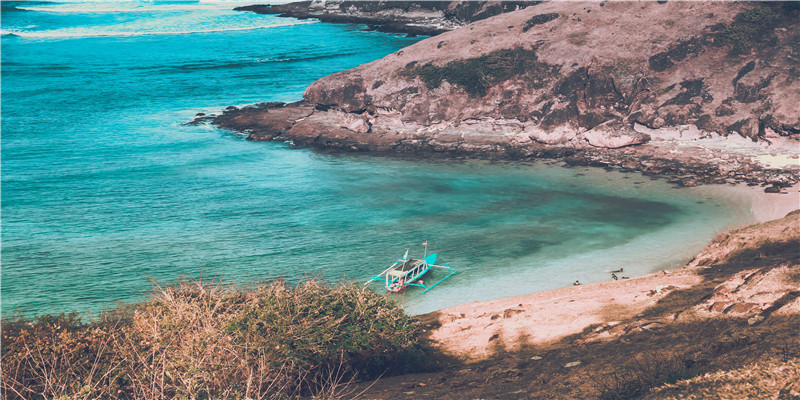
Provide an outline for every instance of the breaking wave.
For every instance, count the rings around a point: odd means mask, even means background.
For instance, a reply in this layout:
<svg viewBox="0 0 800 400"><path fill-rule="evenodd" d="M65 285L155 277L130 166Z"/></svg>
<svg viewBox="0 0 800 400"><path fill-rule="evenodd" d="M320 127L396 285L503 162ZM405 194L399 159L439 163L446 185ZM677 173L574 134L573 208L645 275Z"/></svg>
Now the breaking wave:
<svg viewBox="0 0 800 400"><path fill-rule="evenodd" d="M161 30L147 31L141 30L119 31L108 30L106 31L99 31L95 29L63 29L47 31L31 31L3 30L2 35L11 35L30 38L76 38L99 37L124 37L154 35L172 35L238 31L242 31L273 28L314 23L316 21L289 21L285 23L276 23L259 25L236 27L227 27L221 26L203 29L173 30Z"/></svg>
<svg viewBox="0 0 800 400"><path fill-rule="evenodd" d="M12 26L3 26L3 34L31 38L76 38L169 35L255 30L313 23L317 22L312 20L301 21L234 11L231 3L210 2L206 3L166 2L153 3L135 2L64 2L62 3L40 3L29 5L16 5L28 11L47 13L53 12L62 14L53 14L46 19L64 27L38 30L36 25Z"/></svg>
<svg viewBox="0 0 800 400"><path fill-rule="evenodd" d="M34 11L52 13L120 13L143 12L176 11L217 10L223 9L229 10L236 6L252 4L257 2L243 1L227 1L169 2L160 4L156 3L127 1L128 2L88 1L83 2L75 1L63 2L40 3L33 5L17 5L14 7L18 10Z"/></svg>

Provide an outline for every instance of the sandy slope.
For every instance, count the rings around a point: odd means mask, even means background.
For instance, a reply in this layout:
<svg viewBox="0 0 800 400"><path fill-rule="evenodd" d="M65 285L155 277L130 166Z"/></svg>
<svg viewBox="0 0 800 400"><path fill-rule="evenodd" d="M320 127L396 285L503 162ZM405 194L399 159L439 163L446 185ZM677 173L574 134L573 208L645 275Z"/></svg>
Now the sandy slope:
<svg viewBox="0 0 800 400"><path fill-rule="evenodd" d="M427 317L437 319L440 326L428 333L430 338L440 350L471 359L482 359L500 350L514 350L523 345L545 344L581 332L590 325L603 325L604 337L613 337L631 326L617 326L621 321L632 318L654 306L672 292L696 287L706 279L702 274L709 265L721 263L731 254L748 247L770 242L795 242L800 252L800 213L786 217L723 234L684 268L672 271L665 271L637 278L561 288L556 290L484 302L469 303L447 308ZM762 216L783 215L799 206L797 190L793 187L793 193L780 196L761 193L755 197L753 205L755 214ZM779 294L775 296L732 298L725 296L719 300L718 310L738 302L748 304L737 306L743 309L754 305L744 313L768 307L787 289L778 276L777 283L764 279L760 290ZM732 278L730 285L738 288L747 280ZM800 273L800 264L788 267ZM703 305L712 308L715 297Z"/></svg>

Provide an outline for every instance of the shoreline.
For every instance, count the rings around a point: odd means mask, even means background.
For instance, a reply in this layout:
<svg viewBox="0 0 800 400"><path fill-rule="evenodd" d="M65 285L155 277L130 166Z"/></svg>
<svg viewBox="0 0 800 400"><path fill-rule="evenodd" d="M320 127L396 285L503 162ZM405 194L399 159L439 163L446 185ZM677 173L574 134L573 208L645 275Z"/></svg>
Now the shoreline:
<svg viewBox="0 0 800 400"><path fill-rule="evenodd" d="M548 346L572 335L584 333L588 327L594 327L595 340L609 340L627 333L635 324L637 328L652 323L667 323L678 319L678 314L667 321L641 321L654 318L648 310L657 307L660 301L672 293L699 287L707 280L702 273L712 259L719 262L744 247L753 247L748 241L760 243L766 240L798 240L800 216L797 201L792 207L790 201L767 202L769 193L745 191L738 191L752 201L751 208L758 222L754 224L727 230L719 235L693 259L682 267L619 280L578 285L491 300L465 303L420 315L421 319L431 328L425 337L433 347L447 354L472 362L484 360L499 352L514 352L529 347ZM768 307L761 305L747 308L741 314L751 316ZM759 232L765 226L782 224L779 230ZM792 188L796 201L800 186L796 185ZM742 302L740 295L734 302Z"/></svg>
<svg viewBox="0 0 800 400"><path fill-rule="evenodd" d="M286 109L303 102L286 105L260 105L228 110L222 115L198 118L196 122L212 121L213 125L246 133L251 141L284 141L295 147L306 147L315 150L349 153L369 153L377 156L449 159L485 159L511 163L542 162L567 167L587 167L604 168L609 171L626 172L639 176L662 180L680 188L698 192L712 198L725 197L727 202L749 210L747 221L735 223L719 231L718 235L725 234L744 225L777 219L800 207L800 186L797 182L800 169L769 169L761 159L768 157L781 159L789 165L800 165L796 154L789 152L792 143L779 145L772 149L763 149L760 145L743 140L739 143L720 145L697 138L690 139L682 138L680 133L691 128L668 127L649 131L650 136L663 138L639 147L644 148L644 156L638 147L593 150L579 149L551 148L538 155L522 154L491 143L465 151L458 149L433 150L429 147L420 153L419 148L390 149L371 141L355 143L335 132L329 136L295 137L287 132L274 136L261 136L265 115L256 112L265 108L290 113L295 112ZM642 163L652 162L654 153L674 158L662 160L662 167L642 172ZM528 296L560 289L556 288L520 295ZM429 308L418 315L445 310L452 307L445 307L433 311ZM738 170L743 165L749 175L742 175ZM641 278L651 274L640 275L634 270L634 277ZM479 300L480 303L497 301L501 299ZM423 141L418 141L419 146L429 145ZM694 243L700 250L704 243ZM675 265L672 270L680 269L683 265ZM237 119L244 115L244 120ZM714 172L722 172L721 176Z"/></svg>
<svg viewBox="0 0 800 400"><path fill-rule="evenodd" d="M403 129L377 130L358 115L327 110L303 100L293 103L272 102L256 104L239 108L230 106L220 114L199 115L187 124L194 125L208 123L219 128L246 134L246 140L288 142L291 146L334 151L406 155L424 158L473 158L510 161L561 160L569 166L590 166L640 172L648 176L663 177L680 186L693 187L705 183L762 185L768 190L776 192L800 182L800 155L797 151L800 141L793 137L774 137L768 142L757 142L741 137L705 137L692 125L668 126L656 129L636 125L636 133L647 136L647 141L615 147L597 147L588 142L553 144L541 142L514 124L507 126L497 121L457 127L417 126L412 124ZM568 135L569 127L555 129L553 135Z"/></svg>
<svg viewBox="0 0 800 400"><path fill-rule="evenodd" d="M786 188L780 193L766 193L762 190L751 187L745 187L750 198L751 204L751 211L758 222L765 222L781 218L790 212L800 208L800 184L796 184Z"/></svg>
<svg viewBox="0 0 800 400"><path fill-rule="evenodd" d="M397 399L395 387L407 388L405 394L418 398L552 398L554 393L565 398L644 398L665 399L704 397L715 398L776 397L798 395L797 355L785 351L798 348L796 330L800 315L800 209L776 220L750 225L720 235L684 267L630 279L575 286L484 302L468 303L420 316L427 331L423 341L434 354L441 354L434 371L382 378L381 385L359 384L369 399Z"/></svg>
<svg viewBox="0 0 800 400"><path fill-rule="evenodd" d="M695 202L709 202L725 208L727 217L724 225L713 222L698 228L692 218L677 221L663 230L640 236L631 241L608 248L595 250L585 254L572 255L568 254L555 258L528 258L519 260L515 264L519 271L510 268L513 278L517 284L509 283L508 279L489 280L480 274L461 284L463 289L472 294L468 297L461 296L458 290L450 290L445 286L440 292L404 299L404 306L409 314L424 315L464 304L489 303L511 297L534 295L564 289L577 279L584 284L601 284L611 277L604 272L624 265L625 271L619 277L639 278L663 271L677 271L693 259L715 239L752 224L761 223L781 218L800 207L800 184L784 190L782 194L768 193L759 188L742 184L734 185L703 185L685 188L678 185L669 185L667 179L659 178L642 186L633 184L645 177L637 173L629 177L616 171L605 171L596 168L593 174L582 168L575 172L579 175L589 174L586 178L611 174L606 184L616 193L624 193L629 191L650 190L659 186L669 191L677 191L675 195L683 199L680 204L685 206ZM481 269L480 265L467 265L474 269Z"/></svg>
<svg viewBox="0 0 800 400"><path fill-rule="evenodd" d="M246 134L251 141L287 141L296 146L354 151L517 160L538 159L563 159L567 164L617 168L668 177L676 184L689 187L705 183L744 183L767 186L774 192L800 181L800 131L792 98L797 98L796 71L774 54L792 54L790 33L797 32L796 8L775 5L755 6L743 3L704 3L701 12L680 3L613 3L613 7L565 2L547 2L505 12L479 21L463 20L464 26L417 43L375 61L319 79L308 86L301 101L293 103L265 103L240 109L230 108L221 115L203 117L196 120ZM768 15L768 33L777 35L769 44L754 39L740 44L750 51L740 54L728 45L718 29L743 30L754 28L746 17L752 14ZM308 13L359 13L358 7L309 2L286 7ZM380 18L383 6L375 5L374 14ZM652 28L641 32L642 21Z"/></svg>
<svg viewBox="0 0 800 400"><path fill-rule="evenodd" d="M258 14L276 15L282 18L295 18L299 20L316 19L323 23L362 24L367 26L366 30L387 33L405 34L410 37L419 36L435 36L461 27L469 23L530 6L524 2L503 0L483 5L487 2L446 2L412 1L402 2L352 1L331 2L309 1L297 1L280 4L257 4L235 7L234 11L251 12Z"/></svg>

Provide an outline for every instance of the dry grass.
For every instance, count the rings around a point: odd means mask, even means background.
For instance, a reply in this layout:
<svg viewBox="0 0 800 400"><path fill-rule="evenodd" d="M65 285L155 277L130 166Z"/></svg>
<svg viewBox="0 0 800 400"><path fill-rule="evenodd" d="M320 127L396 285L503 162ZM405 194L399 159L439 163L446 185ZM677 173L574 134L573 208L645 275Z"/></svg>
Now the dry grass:
<svg viewBox="0 0 800 400"><path fill-rule="evenodd" d="M723 371L717 371L690 379L683 380L654 389L643 398L656 400L726 398L735 399L756 398L767 399L771 398L786 399L795 399L800 398L800 359L783 360L779 359L774 359L748 365L731 370Z"/></svg>
<svg viewBox="0 0 800 400"><path fill-rule="evenodd" d="M305 397L330 399L354 396L351 383L361 377L402 370L404 366L421 361L422 353L417 343L418 323L387 298L353 284L330 284L312 278L295 286L278 281L255 285L246 291L220 282L182 281L172 286L155 286L150 301L103 314L86 324L75 314L47 315L29 319L19 316L4 320L2 328L2 397L6 399L230 399L279 399Z"/></svg>

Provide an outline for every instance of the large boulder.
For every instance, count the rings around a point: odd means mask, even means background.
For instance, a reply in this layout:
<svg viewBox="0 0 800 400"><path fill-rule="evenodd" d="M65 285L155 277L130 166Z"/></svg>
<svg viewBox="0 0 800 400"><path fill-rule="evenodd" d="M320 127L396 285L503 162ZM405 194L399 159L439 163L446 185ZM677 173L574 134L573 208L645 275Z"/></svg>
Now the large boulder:
<svg viewBox="0 0 800 400"><path fill-rule="evenodd" d="M597 147L614 149L619 148L646 143L650 140L650 136L636 131L632 127L617 120L612 120L599 125L583 133L584 139L592 146Z"/></svg>

